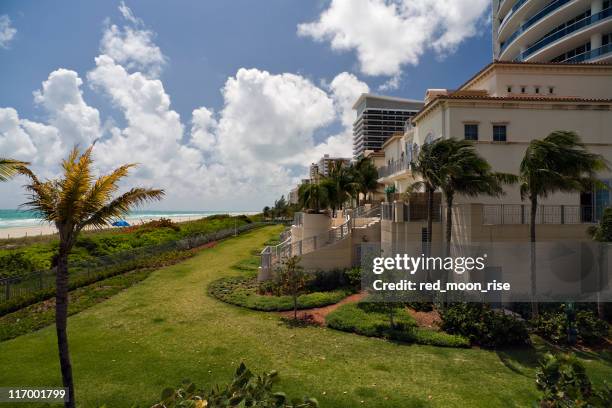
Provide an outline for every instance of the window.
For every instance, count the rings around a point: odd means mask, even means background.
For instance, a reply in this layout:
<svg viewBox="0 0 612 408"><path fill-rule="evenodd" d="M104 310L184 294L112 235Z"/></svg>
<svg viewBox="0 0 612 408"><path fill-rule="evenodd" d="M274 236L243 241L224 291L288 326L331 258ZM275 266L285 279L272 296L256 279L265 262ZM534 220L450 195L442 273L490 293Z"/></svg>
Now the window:
<svg viewBox="0 0 612 408"><path fill-rule="evenodd" d="M549 94L554 94L554 87L549 87Z"/></svg>
<svg viewBox="0 0 612 408"><path fill-rule="evenodd" d="M464 136L465 140L474 140L474 141L478 140L478 125L476 124L464 124Z"/></svg>
<svg viewBox="0 0 612 408"><path fill-rule="evenodd" d="M507 131L506 125L493 125L493 141L501 142L505 142L506 140L506 129Z"/></svg>
<svg viewBox="0 0 612 408"><path fill-rule="evenodd" d="M534 89L536 94L539 94L540 92L540 87L535 87Z"/></svg>
<svg viewBox="0 0 612 408"><path fill-rule="evenodd" d="M507 86L507 91L508 93L512 93L512 86Z"/></svg>
<svg viewBox="0 0 612 408"><path fill-rule="evenodd" d="M521 93L524 93L522 94L526 93L526 87L522 86L524 87L521 87Z"/></svg>

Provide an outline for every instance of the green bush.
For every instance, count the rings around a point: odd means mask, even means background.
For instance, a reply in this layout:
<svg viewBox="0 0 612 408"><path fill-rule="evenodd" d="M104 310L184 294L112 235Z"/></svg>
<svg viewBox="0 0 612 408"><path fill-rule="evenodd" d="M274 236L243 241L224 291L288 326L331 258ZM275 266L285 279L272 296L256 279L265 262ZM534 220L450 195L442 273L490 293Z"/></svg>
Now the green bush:
<svg viewBox="0 0 612 408"><path fill-rule="evenodd" d="M529 342L529 337L527 328L523 320L517 318L504 312L491 309L489 305L477 303L456 303L447 306L441 313L442 323L441 327L446 333L457 334L467 337L472 344L477 344L483 347L492 348L514 345L523 345Z"/></svg>
<svg viewBox="0 0 612 408"><path fill-rule="evenodd" d="M287 396L281 392L273 392L272 388L278 379L278 374L274 371L255 376L242 362L236 371L230 384L214 387L210 390L197 389L196 385L185 379L179 389L167 388L161 392L161 401L151 408L175 408L182 407L205 408L243 407L280 408L313 408L319 406L316 399L305 397L299 402L289 402Z"/></svg>
<svg viewBox="0 0 612 408"><path fill-rule="evenodd" d="M597 391L593 389L589 378L583 365L573 354L561 355L556 356L548 352L541 361L536 373L536 387L544 394L538 403L541 408L570 408L574 407L593 408L607 408L612 406L612 391L606 383L603 390Z"/></svg>
<svg viewBox="0 0 612 408"><path fill-rule="evenodd" d="M224 302L256 310L265 311L285 311L293 309L293 304L291 296L283 296L263 295L258 293L259 287L255 276L238 276L218 279L210 284L207 292L214 297ZM325 306L339 302L349 294L348 290L341 289L327 292L311 292L298 296L298 309L306 309Z"/></svg>
<svg viewBox="0 0 612 408"><path fill-rule="evenodd" d="M535 332L544 338L556 344L562 344L567 342L568 335L567 317L561 306L562 311L549 312L543 313L535 319L530 322ZM609 327L608 323L596 317L593 312L586 310L578 310L575 316L575 326L577 333L577 340L585 344L590 345L600 343L609 336Z"/></svg>
<svg viewBox="0 0 612 408"><path fill-rule="evenodd" d="M334 290L338 288L350 288L354 291L358 291L361 286L361 272L360 268L351 268L347 269L338 269L327 271L319 271L309 274L309 278L307 284L308 288L313 291L327 291Z"/></svg>
<svg viewBox="0 0 612 408"><path fill-rule="evenodd" d="M416 323L401 304L382 304L371 302L361 302L343 305L326 316L326 323L328 327L339 330L358 334L370 337L377 337L411 343L448 347L469 347L469 340L459 335L455 335L418 328ZM390 309L393 313L394 324L392 328L389 314Z"/></svg>

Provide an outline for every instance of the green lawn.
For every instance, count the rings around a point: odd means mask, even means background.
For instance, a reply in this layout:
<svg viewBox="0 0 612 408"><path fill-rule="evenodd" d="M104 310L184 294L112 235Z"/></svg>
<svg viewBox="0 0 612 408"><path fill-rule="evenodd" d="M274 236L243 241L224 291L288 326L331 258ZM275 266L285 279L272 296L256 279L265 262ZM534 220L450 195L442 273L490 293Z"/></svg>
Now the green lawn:
<svg viewBox="0 0 612 408"><path fill-rule="evenodd" d="M317 398L323 407L527 407L536 397L534 382L534 366L537 356L534 351L494 352L475 349L458 349L398 344L322 328L290 328L283 325L277 315L243 309L220 302L207 295L207 284L218 277L243 273L231 267L280 231L280 227L266 227L223 242L182 263L153 272L145 281L69 319L69 332L78 403L83 407L95 407L104 403L108 407L149 406L164 387L177 385L183 378L189 378L200 385L227 382L239 362L243 361L255 372L276 369L280 371L280 387L291 396L309 395ZM57 386L61 383L57 361L54 327L47 328L0 344L0 386ZM605 363L601 354L594 354L585 363L596 384L612 377L612 367L609 354Z"/></svg>

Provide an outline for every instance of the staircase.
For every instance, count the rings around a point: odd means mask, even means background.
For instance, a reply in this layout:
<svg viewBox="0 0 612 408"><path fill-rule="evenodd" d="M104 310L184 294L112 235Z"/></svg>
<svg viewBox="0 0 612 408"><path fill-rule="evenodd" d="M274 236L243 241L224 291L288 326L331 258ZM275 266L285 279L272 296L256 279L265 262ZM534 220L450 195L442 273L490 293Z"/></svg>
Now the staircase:
<svg viewBox="0 0 612 408"><path fill-rule="evenodd" d="M275 267L286 259L292 256L301 256L326 248L350 238L350 236L360 230L364 230L373 226L380 222L381 206L377 206L370 208L360 207L346 215L344 223L330 229L324 233L304 239L292 242L290 236L277 245L265 247L261 253L261 265L259 270L258 279L259 281L270 279L273 271Z"/></svg>

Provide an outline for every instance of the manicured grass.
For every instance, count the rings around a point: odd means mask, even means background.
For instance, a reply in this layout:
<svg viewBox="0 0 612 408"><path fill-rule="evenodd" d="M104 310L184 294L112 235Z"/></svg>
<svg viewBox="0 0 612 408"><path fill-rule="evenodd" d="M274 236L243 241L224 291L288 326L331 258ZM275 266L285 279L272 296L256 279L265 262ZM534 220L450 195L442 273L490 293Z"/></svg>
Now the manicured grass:
<svg viewBox="0 0 612 408"><path fill-rule="evenodd" d="M264 311L282 311L293 310L293 298L290 296L275 296L261 295L257 293L258 284L257 286L256 276L249 274L246 276L234 276L221 278L209 284L208 293L222 301L235 305L255 310ZM341 290L325 292L315 292L303 294L298 297L297 302L298 309L307 309L325 306L336 303L350 294L348 290Z"/></svg>
<svg viewBox="0 0 612 408"><path fill-rule="evenodd" d="M204 251L182 263L155 271L147 279L110 299L70 318L68 326L78 401L80 407L125 407L152 404L165 386L177 386L184 377L206 386L229 381L238 363L243 360L254 373L277 369L281 377L279 388L293 396L309 395L318 399L322 407L527 407L537 396L534 381L534 369L538 356L536 351L525 349L493 352L477 349L460 349L401 344L318 327L290 328L282 324L276 314L252 311L223 303L207 295L206 288L210 282L221 277L241 274L231 266L281 230L277 227L267 227L222 242L214 248ZM54 327L47 328L0 344L0 386L59 386L61 382L58 365ZM597 387L612 376L611 353L582 353L581 357Z"/></svg>
<svg viewBox="0 0 612 408"><path fill-rule="evenodd" d="M388 312L381 310L380 305L375 303L359 302L361 303L346 304L341 306L326 317L326 324L332 328L371 337L377 337L411 343L432 345L446 347L469 347L470 342L466 337L419 328L414 320L407 312L405 308L395 308L393 318L396 327L392 329Z"/></svg>

